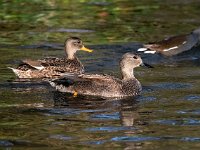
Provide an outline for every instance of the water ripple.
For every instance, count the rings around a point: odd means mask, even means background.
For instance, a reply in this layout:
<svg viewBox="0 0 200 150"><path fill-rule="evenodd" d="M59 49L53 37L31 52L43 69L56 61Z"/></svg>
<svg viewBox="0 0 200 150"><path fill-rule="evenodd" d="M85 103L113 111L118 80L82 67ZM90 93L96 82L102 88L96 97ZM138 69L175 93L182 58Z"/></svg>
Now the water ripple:
<svg viewBox="0 0 200 150"><path fill-rule="evenodd" d="M191 84L187 83L161 83L159 84L154 84L155 87L161 89L166 89L170 90L177 89L190 88L193 86Z"/></svg>
<svg viewBox="0 0 200 150"><path fill-rule="evenodd" d="M160 138L158 137L147 137L133 136L123 136L121 137L115 137L110 140L113 141L127 141L136 142L145 141L149 141L160 140Z"/></svg>
<svg viewBox="0 0 200 150"><path fill-rule="evenodd" d="M165 125L174 125L189 126L199 126L200 124L200 120L196 119L186 118L181 119L183 120L157 120L152 122Z"/></svg>
<svg viewBox="0 0 200 150"><path fill-rule="evenodd" d="M82 113L86 113L99 112L103 112L107 110L108 109L95 109L97 110L93 109L95 110L90 109L86 110L82 109L84 110L79 109L67 108L38 108L33 110L40 112L44 112L46 115L50 116L53 115L76 115Z"/></svg>
<svg viewBox="0 0 200 150"><path fill-rule="evenodd" d="M100 120L98 119L105 120L119 120L120 119L119 112L114 112L116 113L108 114L98 114L92 115L92 119L94 119L97 120L95 119Z"/></svg>
<svg viewBox="0 0 200 150"><path fill-rule="evenodd" d="M163 140L166 141L171 140L190 142L199 142L200 140L200 138L198 137L184 137L168 136L159 137L143 136L120 136L118 137L114 137L109 140L103 140L91 141L83 142L84 144L95 145L99 145L109 142L138 142L155 141L159 141Z"/></svg>
<svg viewBox="0 0 200 150"><path fill-rule="evenodd" d="M182 111L184 110L178 111L177 112L177 113L184 114L194 114L199 115L200 113L200 109L196 110L188 110Z"/></svg>
<svg viewBox="0 0 200 150"><path fill-rule="evenodd" d="M103 140L99 141L91 141L83 142L83 144L92 145L100 145L106 143L104 142L108 142L106 140Z"/></svg>
<svg viewBox="0 0 200 150"><path fill-rule="evenodd" d="M127 130L131 131L129 130L135 130L138 128L130 127L120 126L122 127L101 127L89 128L85 129L85 130L93 132L99 131L114 132Z"/></svg>
<svg viewBox="0 0 200 150"><path fill-rule="evenodd" d="M184 137L179 140L184 141L195 142L199 142L200 140L200 138L198 137Z"/></svg>
<svg viewBox="0 0 200 150"><path fill-rule="evenodd" d="M60 140L71 140L72 138L72 137L59 134L55 135L52 135L49 137L55 139Z"/></svg>
<svg viewBox="0 0 200 150"><path fill-rule="evenodd" d="M184 99L188 100L189 101L193 101L200 100L200 95L187 95L187 97L186 95Z"/></svg>
<svg viewBox="0 0 200 150"><path fill-rule="evenodd" d="M143 97L145 96L141 96L136 100L144 102L149 102L157 100L157 98L153 96L147 96Z"/></svg>
<svg viewBox="0 0 200 150"><path fill-rule="evenodd" d="M62 109L52 109L46 110L48 115L53 115L51 114L58 115L70 115L79 114L77 111L79 110L74 109L62 108L64 109L60 108Z"/></svg>
<svg viewBox="0 0 200 150"><path fill-rule="evenodd" d="M8 147L9 145L9 147L14 145L14 144L8 141L4 140L0 140L0 146L3 147Z"/></svg>

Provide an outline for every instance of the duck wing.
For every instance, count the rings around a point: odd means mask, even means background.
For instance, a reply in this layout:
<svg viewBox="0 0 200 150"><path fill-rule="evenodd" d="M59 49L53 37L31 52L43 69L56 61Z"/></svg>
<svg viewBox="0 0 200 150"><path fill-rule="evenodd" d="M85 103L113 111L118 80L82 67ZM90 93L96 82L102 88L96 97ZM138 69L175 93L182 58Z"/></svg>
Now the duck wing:
<svg viewBox="0 0 200 150"><path fill-rule="evenodd" d="M75 74L69 74L71 73L67 74L63 77L66 79L71 80L75 82L82 81L88 81L98 83L98 82L102 83L103 82L107 82L107 83L114 80L118 82L122 81L121 80L112 76L105 74L100 75L102 74L79 74L81 75Z"/></svg>
<svg viewBox="0 0 200 150"><path fill-rule="evenodd" d="M149 50L144 51L146 52L144 53L153 53L153 51L155 52L159 52L165 55L171 56L191 49L191 48L197 44L198 40L198 39L195 35L191 34L187 34L185 35L181 35L168 38L158 42L148 43L150 44L146 44L143 46Z"/></svg>
<svg viewBox="0 0 200 150"><path fill-rule="evenodd" d="M160 51L160 50L169 49L175 47L177 47L183 44L187 41L187 36L189 35L178 35L180 36L176 36L168 38L167 38L161 41L149 43L150 44L145 44L144 46L149 49Z"/></svg>
<svg viewBox="0 0 200 150"><path fill-rule="evenodd" d="M28 65L35 69L40 70L44 69L44 67L39 60L35 60L25 59L27 60L22 60L23 64L20 64L24 66Z"/></svg>
<svg viewBox="0 0 200 150"><path fill-rule="evenodd" d="M63 58L50 57L46 57L46 58L38 60L34 60L26 59L21 61L25 64L27 64L33 67L34 68L38 69L39 70L44 69L44 67L53 66L59 66L64 64L65 63L65 59Z"/></svg>
<svg viewBox="0 0 200 150"><path fill-rule="evenodd" d="M53 70L61 73L68 72L82 73L84 72L84 68L83 66L77 58L73 59L73 60L62 58L50 57L45 58L40 60L31 60L27 59L22 61L24 62L22 63L27 64L34 68L38 70L46 69L49 70Z"/></svg>
<svg viewBox="0 0 200 150"><path fill-rule="evenodd" d="M93 95L97 95L106 96L103 94L111 94L115 95L116 93L114 92L119 92L121 89L121 80L112 76L107 75L89 74L83 74L81 75L66 77L62 79L58 79L51 81L50 80L50 84L58 90L62 92L67 92L71 93L76 92L80 94Z"/></svg>

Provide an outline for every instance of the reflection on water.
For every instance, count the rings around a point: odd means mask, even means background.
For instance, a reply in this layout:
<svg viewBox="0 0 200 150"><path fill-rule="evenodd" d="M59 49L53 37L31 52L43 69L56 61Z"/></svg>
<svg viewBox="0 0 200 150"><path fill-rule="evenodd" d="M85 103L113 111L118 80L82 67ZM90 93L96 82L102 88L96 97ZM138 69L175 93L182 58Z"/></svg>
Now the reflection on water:
<svg viewBox="0 0 200 150"><path fill-rule="evenodd" d="M163 149L170 141L174 148L175 147L174 142L179 143L185 142L189 145L191 144L186 142L196 142L200 139L196 131L199 127L199 123L198 114L199 110L197 105L193 105L193 101L186 101L183 96L181 100L165 99L164 95L172 90L180 91L186 87L184 86L177 86L177 83L170 83L171 88L168 89L169 84L163 84L164 92L161 88L162 96L161 98L158 94L155 99L148 95L154 94L154 90L148 90L148 86L143 96L140 96L134 99L133 98L121 100L106 100L93 97L78 97L74 98L72 95L55 91L47 84L38 82L38 85L43 86L43 90L37 90L38 87L34 81L31 86L31 82L16 83L6 83L5 86L1 85L1 91L5 92L1 96L1 100L11 98L10 95L14 96L8 101L14 103L9 105L8 104L1 108L1 120L0 124L1 128L1 135L0 146L5 147L37 147L56 146L59 144L59 148L75 144L74 146L78 145L87 146L97 145L100 147L120 147L126 149L145 149L152 145L152 150L156 147L160 147L160 143L163 143ZM17 84L20 84L18 86L20 90L17 90ZM9 91L5 91L4 88L9 89ZM160 84L155 84L154 87L158 86ZM1 106L3 106L3 101L1 101ZM15 84L14 89L12 84ZM195 148L195 143L192 144ZM191 105L190 109L187 108ZM150 86L149 88L155 88Z"/></svg>
<svg viewBox="0 0 200 150"><path fill-rule="evenodd" d="M94 49L94 53L88 54L79 52L79 57L88 72L106 73L120 77L118 63L124 52L135 51L145 42L158 40L173 35L188 33L199 26L200 22L199 17L199 0L184 0L150 1L145 0L137 1L128 0L92 1L79 0L71 1L43 1L37 0L23 1L12 0L14 1L2 1L0 8L0 57L0 147L4 149L65 149L69 147L73 149L92 149L96 148L103 149L146 149L150 150L171 149L199 149L200 133L199 107L200 103L200 82L199 78L200 72L200 55L199 47L194 48L190 51L169 58L158 55L141 54L145 62L153 65L154 69L137 68L135 75L143 85L143 91L141 96L135 98L119 100L107 100L94 97L74 97L69 94L57 92L44 81L19 81L7 67L16 65L24 58L37 59L48 56L54 56L59 57L63 56L63 43L67 36L79 36L90 48Z"/></svg>

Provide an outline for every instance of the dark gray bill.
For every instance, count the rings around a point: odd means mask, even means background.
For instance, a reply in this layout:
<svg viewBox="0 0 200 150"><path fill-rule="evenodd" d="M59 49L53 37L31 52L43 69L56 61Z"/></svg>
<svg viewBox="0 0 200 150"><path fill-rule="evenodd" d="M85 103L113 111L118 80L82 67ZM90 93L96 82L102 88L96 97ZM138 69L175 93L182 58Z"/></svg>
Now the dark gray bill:
<svg viewBox="0 0 200 150"><path fill-rule="evenodd" d="M146 63L144 63L140 66L144 66L150 68L154 68L154 67Z"/></svg>

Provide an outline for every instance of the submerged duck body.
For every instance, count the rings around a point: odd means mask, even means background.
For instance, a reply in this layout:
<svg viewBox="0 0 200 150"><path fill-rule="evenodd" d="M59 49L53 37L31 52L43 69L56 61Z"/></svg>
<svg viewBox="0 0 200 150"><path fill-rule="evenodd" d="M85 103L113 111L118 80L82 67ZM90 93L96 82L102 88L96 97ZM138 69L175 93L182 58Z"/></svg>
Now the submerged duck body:
<svg viewBox="0 0 200 150"><path fill-rule="evenodd" d="M120 97L135 96L141 93L142 87L139 81L134 77L133 70L134 68L138 67L143 64L141 57L136 54L131 53L127 53L125 54L124 54L121 61L120 62L121 71L122 75L122 79L107 75L89 74L85 74L77 76L69 77L64 78L50 81L50 84L54 87L59 91L61 92L74 93L72 94L77 93L81 95L90 95L104 97Z"/></svg>
<svg viewBox="0 0 200 150"><path fill-rule="evenodd" d="M70 37L72 38L68 38L65 43L65 49L66 57L64 58L48 57L41 60L23 60L23 63L19 65L15 70L15 68L11 68L16 75L20 78L52 78L60 76L64 73L70 73L81 74L84 72L84 68L82 64L79 60L75 55L75 54L78 50L82 50L90 52L92 52L93 51L86 48L85 48L81 40L82 39L80 39L76 37Z"/></svg>
<svg viewBox="0 0 200 150"><path fill-rule="evenodd" d="M200 28L197 29L193 31L189 34L181 35L170 37L166 39L157 42L153 42L148 44L144 44L143 47L144 48L139 48L138 51L142 51L145 53L149 53L153 54L155 53L159 53L165 56L171 56L176 55L183 52L191 49L194 47L199 45L200 43Z"/></svg>

